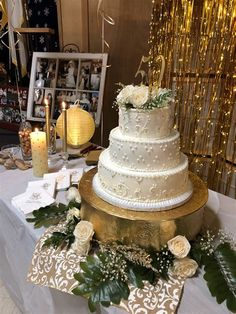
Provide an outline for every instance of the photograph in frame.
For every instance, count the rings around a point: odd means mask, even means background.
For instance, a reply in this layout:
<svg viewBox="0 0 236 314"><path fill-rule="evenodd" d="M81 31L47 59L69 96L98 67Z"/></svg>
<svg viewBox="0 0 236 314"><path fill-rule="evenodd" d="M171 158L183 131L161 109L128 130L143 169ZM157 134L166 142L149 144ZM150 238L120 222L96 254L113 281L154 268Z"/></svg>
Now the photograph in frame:
<svg viewBox="0 0 236 314"><path fill-rule="evenodd" d="M77 78L78 72L78 61L76 60L71 59L69 60L61 60L59 61L58 72L56 88L66 88L75 89L76 87Z"/></svg>
<svg viewBox="0 0 236 314"><path fill-rule="evenodd" d="M103 97L107 64L107 54L95 53L62 53L40 52L34 52L33 55L30 80L29 94L27 106L27 118L28 120L45 122L45 116L44 107L46 98L48 99L54 123L61 113L61 104L63 100L67 103L67 107L74 106L75 102L82 108L90 113L94 118L96 126L100 125L100 120L103 101Z"/></svg>

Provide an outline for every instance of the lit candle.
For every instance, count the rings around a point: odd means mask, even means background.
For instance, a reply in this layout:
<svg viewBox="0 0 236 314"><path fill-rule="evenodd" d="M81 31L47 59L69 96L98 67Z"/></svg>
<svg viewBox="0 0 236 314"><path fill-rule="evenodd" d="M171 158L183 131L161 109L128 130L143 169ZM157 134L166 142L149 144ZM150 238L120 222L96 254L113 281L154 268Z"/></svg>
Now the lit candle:
<svg viewBox="0 0 236 314"><path fill-rule="evenodd" d="M62 150L63 152L67 152L67 120L66 103L64 102L62 102L62 134L63 132L62 141Z"/></svg>
<svg viewBox="0 0 236 314"><path fill-rule="evenodd" d="M45 99L45 108L46 124L46 133L47 145L49 148L50 144L50 111L48 99Z"/></svg>
<svg viewBox="0 0 236 314"><path fill-rule="evenodd" d="M41 131L38 131L38 129L34 129L36 130L30 134L31 143L32 155L33 175L38 177L42 177L44 174L48 172L48 154L46 140L46 133Z"/></svg>

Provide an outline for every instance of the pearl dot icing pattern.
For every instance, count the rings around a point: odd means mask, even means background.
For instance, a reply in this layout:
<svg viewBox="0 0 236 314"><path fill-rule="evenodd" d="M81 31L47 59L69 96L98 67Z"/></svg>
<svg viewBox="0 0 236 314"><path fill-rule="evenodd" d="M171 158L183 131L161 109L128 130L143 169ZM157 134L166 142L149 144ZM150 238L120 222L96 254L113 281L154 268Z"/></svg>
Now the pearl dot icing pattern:
<svg viewBox="0 0 236 314"><path fill-rule="evenodd" d="M109 139L110 143L109 147L101 153L98 165L98 172L94 179L94 188L97 195L114 205L135 210L162 210L172 208L179 205L188 200L192 193L192 189L191 184L188 178L188 161L186 156L180 153L179 144L180 146L179 133L172 128L171 110L170 106L149 111L131 109L127 110L122 108L119 111L119 126L111 131Z"/></svg>
<svg viewBox="0 0 236 314"><path fill-rule="evenodd" d="M142 138L140 139L138 138L124 137L119 128L117 127L111 131L110 136L110 144L108 149L110 155L111 161L120 166L138 171L148 171L152 170L155 171L160 170L160 171L174 167L178 165L180 161L179 138L179 134L177 131L173 131L167 138L163 139L151 139L147 140ZM120 149L122 143L123 149Z"/></svg>

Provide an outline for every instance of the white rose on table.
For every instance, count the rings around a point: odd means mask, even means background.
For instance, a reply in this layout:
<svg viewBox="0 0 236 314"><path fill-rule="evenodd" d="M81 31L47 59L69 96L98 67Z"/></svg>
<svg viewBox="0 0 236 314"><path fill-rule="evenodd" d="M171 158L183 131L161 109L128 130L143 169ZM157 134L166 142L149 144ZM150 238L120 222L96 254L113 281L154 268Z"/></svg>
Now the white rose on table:
<svg viewBox="0 0 236 314"><path fill-rule="evenodd" d="M74 207L72 208L70 208L67 213L66 221L68 222L73 219L74 215L77 219L78 218L80 217L80 210L78 208Z"/></svg>
<svg viewBox="0 0 236 314"><path fill-rule="evenodd" d="M72 201L74 200L78 203L82 202L81 201L81 197L79 192L77 188L75 187L70 187L66 193L66 198L68 201Z"/></svg>
<svg viewBox="0 0 236 314"><path fill-rule="evenodd" d="M87 255L90 249L90 243L87 243L83 245L78 241L75 240L71 247L76 253L77 254L81 256L83 256Z"/></svg>
<svg viewBox="0 0 236 314"><path fill-rule="evenodd" d="M175 237L167 242L168 248L173 255L178 258L183 258L187 256L189 252L191 247L189 242L188 241L185 236L184 236L179 235Z"/></svg>
<svg viewBox="0 0 236 314"><path fill-rule="evenodd" d="M132 94L129 98L129 102L136 108L141 108L148 100L149 94L149 90L148 86L147 86L141 85L143 86L135 86Z"/></svg>
<svg viewBox="0 0 236 314"><path fill-rule="evenodd" d="M192 259L186 257L186 258L174 260L173 265L170 269L170 274L175 276L185 278L189 278L193 276L195 274L198 267L198 265L196 261Z"/></svg>
<svg viewBox="0 0 236 314"><path fill-rule="evenodd" d="M77 254L82 255L87 255L89 251L90 247L90 241L91 241L94 234L93 226L92 223L91 223L87 221L80 221L76 226L74 231L73 233L75 237L75 240L73 244L72 243L72 248Z"/></svg>
<svg viewBox="0 0 236 314"><path fill-rule="evenodd" d="M130 96L131 96L133 92L135 87L132 85L128 85L126 86L121 90L117 96L116 100L117 100L118 105L124 105L129 103L130 101Z"/></svg>

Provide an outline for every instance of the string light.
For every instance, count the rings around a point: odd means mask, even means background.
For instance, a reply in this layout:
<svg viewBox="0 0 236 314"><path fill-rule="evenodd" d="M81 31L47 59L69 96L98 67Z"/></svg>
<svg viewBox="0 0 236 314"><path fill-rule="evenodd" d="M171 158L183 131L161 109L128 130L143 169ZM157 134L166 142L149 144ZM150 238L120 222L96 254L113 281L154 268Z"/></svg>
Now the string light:
<svg viewBox="0 0 236 314"><path fill-rule="evenodd" d="M160 54L164 56L166 61L166 69L162 83L163 87L174 88L176 92L175 115L175 122L181 134L181 145L185 153L189 155L190 163L190 169L206 180L209 187L224 193L229 193L236 155L235 131L231 131L236 126L233 122L233 112L236 100L236 22L236 0L197 1L191 0L171 1L161 0L153 0L153 8L149 41L150 49L149 54L151 58L149 64L151 71L156 74L154 58ZM154 73L151 77L151 83L155 86L155 76ZM193 158L197 153L198 159ZM225 175L227 180L222 180Z"/></svg>

